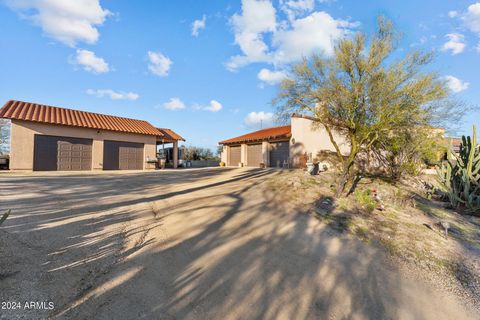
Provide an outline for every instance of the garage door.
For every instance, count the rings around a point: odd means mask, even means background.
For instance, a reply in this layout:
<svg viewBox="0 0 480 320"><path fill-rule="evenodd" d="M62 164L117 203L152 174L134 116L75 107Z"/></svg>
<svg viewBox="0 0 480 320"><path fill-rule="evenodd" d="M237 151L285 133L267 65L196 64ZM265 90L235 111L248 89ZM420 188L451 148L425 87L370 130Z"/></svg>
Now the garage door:
<svg viewBox="0 0 480 320"><path fill-rule="evenodd" d="M288 161L289 157L289 144L288 140L283 142L275 142L270 144L270 167L280 167L283 165L284 161Z"/></svg>
<svg viewBox="0 0 480 320"><path fill-rule="evenodd" d="M62 171L91 170L92 156L92 140L79 138L63 137L39 135L34 135L34 171Z"/></svg>
<svg viewBox="0 0 480 320"><path fill-rule="evenodd" d="M247 145L247 166L255 167L259 167L261 162L263 162L262 149L262 144L255 144L253 145Z"/></svg>
<svg viewBox="0 0 480 320"><path fill-rule="evenodd" d="M241 146L232 146L231 148L230 146L229 157L230 157L229 161L229 165L232 166L238 166L238 162L239 164L241 161Z"/></svg>
<svg viewBox="0 0 480 320"><path fill-rule="evenodd" d="M117 141L110 141L106 140L104 143L104 149L103 170L143 170L144 150L144 145L140 143L136 143Z"/></svg>

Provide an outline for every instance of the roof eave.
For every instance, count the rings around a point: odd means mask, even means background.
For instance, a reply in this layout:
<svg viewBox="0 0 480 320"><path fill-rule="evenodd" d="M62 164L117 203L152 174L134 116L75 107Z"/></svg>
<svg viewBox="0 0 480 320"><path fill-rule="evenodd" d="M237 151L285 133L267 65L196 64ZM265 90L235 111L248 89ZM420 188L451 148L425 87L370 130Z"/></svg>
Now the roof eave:
<svg viewBox="0 0 480 320"><path fill-rule="evenodd" d="M289 134L276 136L264 137L256 139L246 139L233 141L225 140L218 143L224 145L231 144L238 144L252 142L260 142L272 140L287 138L289 138L291 137L291 133Z"/></svg>

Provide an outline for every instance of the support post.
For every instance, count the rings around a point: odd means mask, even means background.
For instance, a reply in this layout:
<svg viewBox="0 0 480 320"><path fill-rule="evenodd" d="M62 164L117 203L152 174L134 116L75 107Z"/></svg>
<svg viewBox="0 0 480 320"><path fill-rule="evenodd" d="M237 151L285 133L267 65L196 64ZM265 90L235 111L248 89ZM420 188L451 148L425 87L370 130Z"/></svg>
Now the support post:
<svg viewBox="0 0 480 320"><path fill-rule="evenodd" d="M270 166L270 143L267 141L263 141L262 144L262 154L263 162L266 168Z"/></svg>
<svg viewBox="0 0 480 320"><path fill-rule="evenodd" d="M178 141L174 141L173 144L173 168L178 168Z"/></svg>
<svg viewBox="0 0 480 320"><path fill-rule="evenodd" d="M244 165L242 166L247 166L247 144L241 144L241 163Z"/></svg>

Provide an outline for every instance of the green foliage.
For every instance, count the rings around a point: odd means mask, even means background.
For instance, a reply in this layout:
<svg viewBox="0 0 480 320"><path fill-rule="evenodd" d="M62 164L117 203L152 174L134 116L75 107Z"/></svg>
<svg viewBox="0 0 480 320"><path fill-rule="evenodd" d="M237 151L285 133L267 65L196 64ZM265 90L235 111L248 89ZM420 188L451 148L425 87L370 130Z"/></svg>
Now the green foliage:
<svg viewBox="0 0 480 320"><path fill-rule="evenodd" d="M219 160L219 157L213 153L211 149L199 147L191 146L187 146L189 147L184 147L184 155L187 161L188 160Z"/></svg>
<svg viewBox="0 0 480 320"><path fill-rule="evenodd" d="M375 200L372 195L371 191L367 189L367 190L362 191L358 189L356 189L354 193L356 201L369 212L373 212L376 206L376 204Z"/></svg>
<svg viewBox="0 0 480 320"><path fill-rule="evenodd" d="M360 153L369 151L372 145L382 136L428 126L448 118L457 117L462 114L455 109L456 105L449 101L445 82L435 73L423 72L424 67L432 61L433 54L425 54L415 51L408 54L403 59L395 60L390 57L396 48L398 37L391 23L380 17L377 32L369 39L362 33L343 39L337 44L332 59L316 55L292 67L291 76L282 82L279 94L275 102L278 107L278 117L285 119L295 112L311 116L318 125L324 127L335 150L339 161L342 165L342 174L337 183L337 196L343 193L348 180L353 176L351 172ZM347 140L350 149L347 158L343 156L339 145L343 141L339 141L336 134L342 136L342 140Z"/></svg>
<svg viewBox="0 0 480 320"><path fill-rule="evenodd" d="M8 210L8 211L4 213L0 219L0 225L5 221L10 214L11 212L11 210Z"/></svg>
<svg viewBox="0 0 480 320"><path fill-rule="evenodd" d="M372 146L372 151L378 161L379 160L385 170L388 177L394 180L398 180L405 175L411 175L415 176L419 174L425 165L431 165L438 164L446 150L444 140L440 133L436 134L434 130L429 128L422 128L418 129L399 130L394 133L380 136L376 142Z"/></svg>
<svg viewBox="0 0 480 320"><path fill-rule="evenodd" d="M472 137L462 137L462 144L458 155L450 151L447 154L447 161L437 168L437 170L443 189L447 194L451 205L456 208L462 205L474 213L480 212L480 146L476 140L476 129L474 125Z"/></svg>

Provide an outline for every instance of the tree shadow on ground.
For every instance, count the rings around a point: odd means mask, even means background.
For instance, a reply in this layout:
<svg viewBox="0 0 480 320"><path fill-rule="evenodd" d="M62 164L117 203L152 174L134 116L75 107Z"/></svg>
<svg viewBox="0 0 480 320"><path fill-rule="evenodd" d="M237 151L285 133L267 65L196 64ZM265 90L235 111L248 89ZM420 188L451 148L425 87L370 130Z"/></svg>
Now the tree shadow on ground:
<svg viewBox="0 0 480 320"><path fill-rule="evenodd" d="M131 254L152 243L153 239L145 239L148 234L162 226L162 219L157 217L148 204L218 185L232 183L241 179L257 176L260 172L244 172L231 176L231 169L205 169L199 170L143 173L119 175L27 176L0 176L0 207L13 209L13 213L0 230L0 295L3 301L18 298L18 301L54 301L57 306L65 304L74 296L92 287L98 276L107 273L111 267ZM147 224L132 225L132 221L142 216L155 219ZM18 288L18 283L31 282L30 288ZM136 239L132 245L126 242L130 239ZM224 174L229 176L219 180ZM216 182L209 182L212 178Z"/></svg>
<svg viewBox="0 0 480 320"><path fill-rule="evenodd" d="M422 319L426 304L436 305L421 294L406 294L397 270L385 267L383 252L347 237L341 237L305 213L291 211L280 201L273 201L262 187L264 179L279 171L262 170L219 171L208 177L198 176L194 179L184 176L173 185L162 188L149 180L144 190L140 185L143 180L134 176L103 181L99 179L83 183L63 206L56 197L64 188L59 181L56 186L33 179L30 183L37 186L40 196L25 196L17 216L1 228L16 239L10 243L30 248L13 265L19 269L18 273L1 282L0 295L2 299L16 290L25 297L53 299L58 307L48 315L56 318L107 319L218 319L337 318L341 319L360 318L379 319L409 317ZM28 294L24 285L17 286L26 276L36 281ZM103 191L109 188L125 193L125 199L115 197L114 191ZM122 184L134 185L133 189L121 188ZM43 185L51 195L41 194ZM6 199L13 206L13 196ZM14 257L19 253L6 252ZM26 313L27 317L38 314Z"/></svg>

